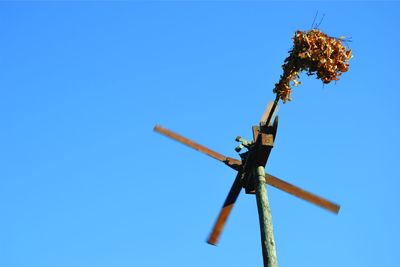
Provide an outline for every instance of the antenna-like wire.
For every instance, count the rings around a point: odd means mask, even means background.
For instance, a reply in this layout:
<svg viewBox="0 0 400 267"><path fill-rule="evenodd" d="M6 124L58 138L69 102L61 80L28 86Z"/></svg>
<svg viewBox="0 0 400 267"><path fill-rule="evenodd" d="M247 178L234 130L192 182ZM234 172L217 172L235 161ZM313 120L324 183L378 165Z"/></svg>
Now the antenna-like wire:
<svg viewBox="0 0 400 267"><path fill-rule="evenodd" d="M325 16L325 15L324 13L320 21L316 26L316 29L318 29L321 24L322 23Z"/></svg>
<svg viewBox="0 0 400 267"><path fill-rule="evenodd" d="M312 30L314 28L315 22L318 15L318 9L315 15L314 19L312 23L311 28Z"/></svg>

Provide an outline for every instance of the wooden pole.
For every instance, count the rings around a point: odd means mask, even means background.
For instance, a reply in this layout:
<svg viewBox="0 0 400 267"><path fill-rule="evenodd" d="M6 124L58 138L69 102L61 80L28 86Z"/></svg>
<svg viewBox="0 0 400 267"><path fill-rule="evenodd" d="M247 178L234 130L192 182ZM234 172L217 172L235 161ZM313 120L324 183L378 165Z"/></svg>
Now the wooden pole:
<svg viewBox="0 0 400 267"><path fill-rule="evenodd" d="M272 219L266 188L266 184L265 171L263 166L258 166L255 171L256 185L256 197L259 216L261 238L264 267L277 267L277 259L273 232Z"/></svg>

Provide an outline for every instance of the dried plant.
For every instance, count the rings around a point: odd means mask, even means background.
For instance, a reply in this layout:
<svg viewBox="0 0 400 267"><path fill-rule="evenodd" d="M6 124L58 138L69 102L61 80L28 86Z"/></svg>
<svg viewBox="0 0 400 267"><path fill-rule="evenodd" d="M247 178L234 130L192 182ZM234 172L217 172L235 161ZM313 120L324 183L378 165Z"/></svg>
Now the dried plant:
<svg viewBox="0 0 400 267"><path fill-rule="evenodd" d="M316 75L325 84L338 80L342 73L347 71L349 67L348 61L352 58L352 50L343 45L343 38L330 37L326 34L317 29L313 29L308 31L296 31L293 40L293 48L289 51L289 55L285 60L282 66L283 72L278 83L275 85L274 92L284 103L291 100L291 94L292 86L297 86L300 84L299 75L301 71L306 71L308 75Z"/></svg>

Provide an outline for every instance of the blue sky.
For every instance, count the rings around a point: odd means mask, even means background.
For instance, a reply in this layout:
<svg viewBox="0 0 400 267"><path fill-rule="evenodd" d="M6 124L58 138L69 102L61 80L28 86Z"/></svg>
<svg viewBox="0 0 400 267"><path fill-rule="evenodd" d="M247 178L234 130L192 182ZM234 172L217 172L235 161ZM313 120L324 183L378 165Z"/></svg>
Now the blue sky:
<svg viewBox="0 0 400 267"><path fill-rule="evenodd" d="M333 266L398 267L400 211L399 138L399 117L398 46L400 39L398 32L400 4L396 2L230 2L225 1L168 2L0 2L0 239L0 267L95 266L262 266L257 210L254 196L241 194L217 247L207 245L205 241L234 178L234 171L212 159L153 132L153 125L159 123L228 156L235 157L236 135L251 138L251 125L256 124L268 102L274 98L272 87L278 80L294 31L310 29L315 13L326 14L320 28L331 36L351 36L354 55L349 72L337 83L324 86L313 77L302 76L302 84L293 91L293 101L279 107L280 123L276 142L267 166L268 172L310 191L341 204L341 213L337 216L273 188L268 187L276 240L279 266Z"/></svg>

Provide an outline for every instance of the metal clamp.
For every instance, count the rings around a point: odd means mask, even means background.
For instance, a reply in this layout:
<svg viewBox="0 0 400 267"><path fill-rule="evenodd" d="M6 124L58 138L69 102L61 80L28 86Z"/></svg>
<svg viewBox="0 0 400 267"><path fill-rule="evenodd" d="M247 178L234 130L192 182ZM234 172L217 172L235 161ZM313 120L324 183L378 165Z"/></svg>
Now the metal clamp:
<svg viewBox="0 0 400 267"><path fill-rule="evenodd" d="M235 140L236 141L241 143L235 148L236 153L237 152L240 152L242 148L246 148L249 149L250 147L253 143L254 142L250 142L243 138L239 136L237 136Z"/></svg>

